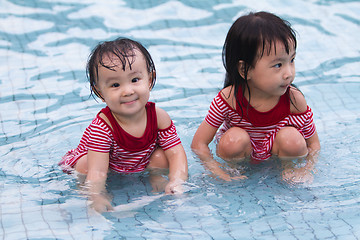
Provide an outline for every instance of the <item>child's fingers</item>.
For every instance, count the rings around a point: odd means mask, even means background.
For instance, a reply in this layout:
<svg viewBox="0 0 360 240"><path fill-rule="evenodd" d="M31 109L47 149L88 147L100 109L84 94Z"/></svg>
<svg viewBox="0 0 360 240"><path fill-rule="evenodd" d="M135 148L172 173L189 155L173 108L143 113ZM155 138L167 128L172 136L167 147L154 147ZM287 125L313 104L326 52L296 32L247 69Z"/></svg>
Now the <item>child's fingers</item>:
<svg viewBox="0 0 360 240"><path fill-rule="evenodd" d="M249 178L247 176L243 175L239 176L231 177L232 180L243 180Z"/></svg>
<svg viewBox="0 0 360 240"><path fill-rule="evenodd" d="M228 181L229 182L233 180L242 180L247 179L247 176L243 175L239 176L233 176L233 177L228 174L224 173L222 174L217 175L211 174L210 176L216 179L219 178L225 181Z"/></svg>
<svg viewBox="0 0 360 240"><path fill-rule="evenodd" d="M168 194L181 194L185 191L184 190L182 185L183 181L178 181L174 182L169 182L165 188L165 193Z"/></svg>
<svg viewBox="0 0 360 240"><path fill-rule="evenodd" d="M108 197L103 196L100 194L96 195L93 195L91 198L92 201L91 206L94 210L100 213L110 211L114 210L110 202L107 198Z"/></svg>

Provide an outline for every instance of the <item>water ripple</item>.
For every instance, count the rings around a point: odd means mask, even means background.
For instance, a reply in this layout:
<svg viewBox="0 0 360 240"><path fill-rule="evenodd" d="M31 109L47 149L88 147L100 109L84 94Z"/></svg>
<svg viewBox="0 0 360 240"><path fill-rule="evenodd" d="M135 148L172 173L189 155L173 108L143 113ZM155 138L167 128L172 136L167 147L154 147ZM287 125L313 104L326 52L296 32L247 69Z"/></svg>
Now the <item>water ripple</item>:
<svg viewBox="0 0 360 240"><path fill-rule="evenodd" d="M356 211L359 205L359 195L356 187L359 183L359 156L360 87L359 2L354 0L273 1L229 0L191 1L149 1L75 0L41 1L3 0L0 5L0 156L2 164L0 168L0 236L18 235L18 239L40 238L31 231L22 231L37 225L45 231L37 231L47 236L92 239L132 237L139 233L145 238L205 238L223 239L243 237L251 239L264 238L288 239L293 238L315 239L320 238L354 238L359 235L358 228L359 217ZM194 132L206 114L211 101L223 85L224 73L221 57L222 46L229 26L241 14L256 10L271 11L290 21L297 32L299 46L297 50L297 76L295 83L299 86L313 110L318 131L323 148L318 163L314 183L307 186L289 186L281 181L279 168L268 165L246 169L249 179L245 181L225 183L211 178L200 162L191 152L190 145ZM188 156L190 177L189 182L194 188L181 197L165 196L139 208L132 217L92 215L86 211L87 203L77 190L75 178L62 173L57 164L63 153L77 145L84 130L104 104L91 99L85 72L86 61L91 49L99 42L119 36L131 37L141 41L150 51L156 64L158 81L151 94L151 99L168 112L175 122ZM148 175L111 177L115 204L129 203L145 194L152 195ZM41 217L35 219L34 212L41 213Z"/></svg>

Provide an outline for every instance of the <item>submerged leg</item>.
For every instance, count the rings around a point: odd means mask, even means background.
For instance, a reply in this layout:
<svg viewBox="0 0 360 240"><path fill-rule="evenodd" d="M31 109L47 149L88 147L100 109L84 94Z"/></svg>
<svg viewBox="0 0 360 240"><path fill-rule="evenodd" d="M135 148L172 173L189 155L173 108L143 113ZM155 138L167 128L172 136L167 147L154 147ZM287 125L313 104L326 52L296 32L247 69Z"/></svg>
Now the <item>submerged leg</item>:
<svg viewBox="0 0 360 240"><path fill-rule="evenodd" d="M312 173L313 165L311 159L308 158L308 151L306 142L303 136L293 127L285 127L280 130L275 137L274 144L272 149L272 153L280 158L282 164L283 170L282 175L282 179L290 184L305 183L311 183L313 180L313 171Z"/></svg>
<svg viewBox="0 0 360 240"><path fill-rule="evenodd" d="M168 184L168 180L164 177L163 176L164 174L168 174L169 163L166 157L164 152L161 148L157 148L151 155L149 165L147 166L147 170L149 170L150 174L150 183L152 187L154 192L162 192L164 191L167 184Z"/></svg>

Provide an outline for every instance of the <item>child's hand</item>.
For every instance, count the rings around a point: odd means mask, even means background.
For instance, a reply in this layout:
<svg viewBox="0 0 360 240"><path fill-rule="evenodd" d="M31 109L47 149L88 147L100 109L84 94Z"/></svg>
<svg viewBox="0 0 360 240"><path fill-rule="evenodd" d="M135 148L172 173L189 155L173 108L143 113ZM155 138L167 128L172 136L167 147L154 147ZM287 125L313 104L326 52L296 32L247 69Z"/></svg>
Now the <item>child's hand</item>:
<svg viewBox="0 0 360 240"><path fill-rule="evenodd" d="M108 197L107 197L102 194L92 194L90 199L91 199L92 202L91 207L96 211L100 213L110 211L114 210L110 202Z"/></svg>
<svg viewBox="0 0 360 240"><path fill-rule="evenodd" d="M233 180L240 180L247 179L247 176L243 175L237 176L231 176L228 174L224 172L218 172L217 175L213 174L211 174L212 177L217 178L217 177L225 181L229 181L229 182Z"/></svg>
<svg viewBox="0 0 360 240"><path fill-rule="evenodd" d="M305 183L309 184L313 182L314 177L312 172L302 168L296 169L295 167L294 169L290 168L291 169L287 169L283 170L282 175L282 179L286 182L290 184L300 184Z"/></svg>
<svg viewBox="0 0 360 240"><path fill-rule="evenodd" d="M150 182L153 189L152 192L163 192L168 182L168 180L161 175L155 175L151 174L150 177Z"/></svg>
<svg viewBox="0 0 360 240"><path fill-rule="evenodd" d="M170 181L165 187L165 194L182 194L184 191L182 184L185 182L179 179L178 180Z"/></svg>

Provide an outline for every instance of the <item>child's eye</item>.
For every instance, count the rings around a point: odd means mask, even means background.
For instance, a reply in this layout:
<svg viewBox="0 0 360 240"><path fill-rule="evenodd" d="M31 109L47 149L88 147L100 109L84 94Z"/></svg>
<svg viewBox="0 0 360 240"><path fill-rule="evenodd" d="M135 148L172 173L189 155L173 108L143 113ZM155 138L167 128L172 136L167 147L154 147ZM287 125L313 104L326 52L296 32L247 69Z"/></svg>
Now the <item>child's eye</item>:
<svg viewBox="0 0 360 240"><path fill-rule="evenodd" d="M291 63L294 63L295 61L295 57L291 59Z"/></svg>
<svg viewBox="0 0 360 240"><path fill-rule="evenodd" d="M118 83L114 83L110 86L115 88L120 86L120 84Z"/></svg>
<svg viewBox="0 0 360 240"><path fill-rule="evenodd" d="M132 83L135 83L139 81L139 78L133 78L132 81Z"/></svg>
<svg viewBox="0 0 360 240"><path fill-rule="evenodd" d="M279 68L283 65L280 63L276 64L274 66L275 68Z"/></svg>

